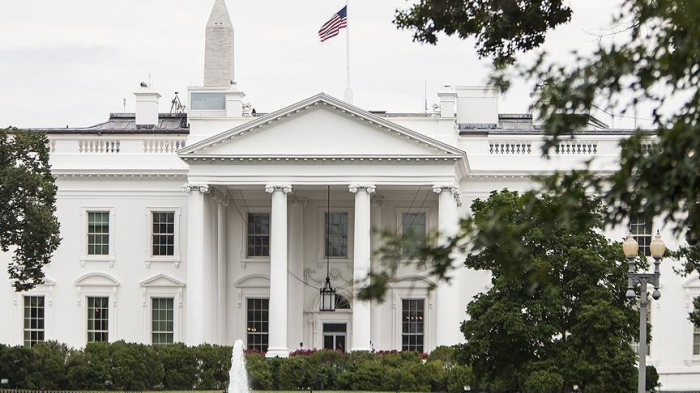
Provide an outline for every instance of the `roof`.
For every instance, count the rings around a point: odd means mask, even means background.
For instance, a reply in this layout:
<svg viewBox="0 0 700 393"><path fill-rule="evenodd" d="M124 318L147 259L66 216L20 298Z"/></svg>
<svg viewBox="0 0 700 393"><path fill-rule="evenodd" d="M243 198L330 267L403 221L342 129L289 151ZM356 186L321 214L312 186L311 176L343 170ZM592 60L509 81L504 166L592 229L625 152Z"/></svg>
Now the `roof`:
<svg viewBox="0 0 700 393"><path fill-rule="evenodd" d="M397 135L413 142L432 147L446 154L462 158L466 161L466 153L460 149L382 118L376 115L324 93L320 93L301 101L226 131L222 132L186 147L178 152L182 156L202 154L209 148L244 134L251 130L263 128L271 124L276 120L285 118L295 113L319 104L333 107L344 113L348 113L353 117L377 126L381 129L390 130Z"/></svg>
<svg viewBox="0 0 700 393"><path fill-rule="evenodd" d="M159 114L159 120L158 125L152 126L135 125L135 113L111 113L108 121L93 126L76 128L35 128L27 129L28 131L43 132L50 134L189 134L189 126L186 114L177 114L163 113Z"/></svg>

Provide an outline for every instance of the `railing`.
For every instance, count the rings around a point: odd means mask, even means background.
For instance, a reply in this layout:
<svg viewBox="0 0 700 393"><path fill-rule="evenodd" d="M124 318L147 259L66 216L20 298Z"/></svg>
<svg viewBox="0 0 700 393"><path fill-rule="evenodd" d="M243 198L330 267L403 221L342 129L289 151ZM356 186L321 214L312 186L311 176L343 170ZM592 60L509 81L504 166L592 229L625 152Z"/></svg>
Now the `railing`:
<svg viewBox="0 0 700 393"><path fill-rule="evenodd" d="M178 138L173 137L165 138L155 138L146 136L142 137L117 138L113 137L104 138L82 138L78 137L74 138L53 138L48 141L47 148L52 155L141 155L145 154L150 155L174 155L176 151L185 147L186 143L186 137Z"/></svg>
<svg viewBox="0 0 700 393"><path fill-rule="evenodd" d="M185 140L179 139L170 139L166 140L156 139L147 139L142 142L144 147L143 152L148 154L161 153L173 153L185 146Z"/></svg>
<svg viewBox="0 0 700 393"><path fill-rule="evenodd" d="M489 144L489 150L490 154L503 155L528 155L532 153L532 141L491 141Z"/></svg>
<svg viewBox="0 0 700 393"><path fill-rule="evenodd" d="M98 153L115 154L120 152L120 147L121 141L119 140L88 139L78 141L79 153Z"/></svg>
<svg viewBox="0 0 700 393"><path fill-rule="evenodd" d="M577 141L573 141L561 142L555 145L554 152L555 155L595 155L598 149L596 141Z"/></svg>

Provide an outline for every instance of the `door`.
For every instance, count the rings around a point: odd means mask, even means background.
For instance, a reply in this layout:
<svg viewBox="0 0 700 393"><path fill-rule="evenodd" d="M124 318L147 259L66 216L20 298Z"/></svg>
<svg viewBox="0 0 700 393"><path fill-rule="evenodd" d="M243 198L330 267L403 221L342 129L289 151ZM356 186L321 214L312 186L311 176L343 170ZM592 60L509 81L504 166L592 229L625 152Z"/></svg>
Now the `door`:
<svg viewBox="0 0 700 393"><path fill-rule="evenodd" d="M347 323L323 323L323 348L326 349L337 350L345 352L346 347Z"/></svg>

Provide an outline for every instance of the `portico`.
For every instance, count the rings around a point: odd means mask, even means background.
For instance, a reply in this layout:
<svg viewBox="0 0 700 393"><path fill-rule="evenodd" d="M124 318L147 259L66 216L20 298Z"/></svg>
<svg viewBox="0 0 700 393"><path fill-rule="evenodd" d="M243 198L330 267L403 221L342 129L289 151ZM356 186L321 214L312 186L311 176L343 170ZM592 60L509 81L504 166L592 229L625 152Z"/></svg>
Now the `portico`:
<svg viewBox="0 0 700 393"><path fill-rule="evenodd" d="M330 256L351 311L350 325L347 330L347 350L369 350L371 340L376 344L380 339L373 337L372 305L357 300L355 283L366 279L378 240L372 237L372 229L400 230L402 217L420 210L424 231L439 230L444 233L453 233L457 225L457 204L460 199L459 182L469 171L464 151L383 120L348 104L325 95L318 95L284 109L196 143L180 151L179 155L189 166L188 183L185 187L190 201L188 224L192 236L187 255L188 293L196 291L201 295L188 297L186 338L189 344L231 341L251 329L249 322L235 321L236 317L250 317L252 312L230 312L235 303L244 310L246 300L255 298L245 294L247 287L234 288L234 284L250 275L265 277L270 284L258 283L260 299L267 295L269 308L259 312L259 316L268 316L266 345L268 356L287 356L303 340L309 347L323 345L312 330L319 318L312 308L318 290L313 275L327 253L317 239L333 235L342 250ZM241 239L232 239L232 234L245 237L240 228L230 228L239 219L248 228L247 215L256 211L269 212L269 256L258 259L247 254ZM450 299L438 293L436 306L429 302L432 312L437 309L436 319L460 317L452 311ZM337 220L337 233L323 234L323 220ZM325 189L332 187L332 202L330 210L325 202ZM216 323L214 329L206 322L226 318L228 323ZM433 328L432 348L439 342ZM213 275L223 273L228 277L214 280ZM432 226L429 212L440 224ZM397 225L391 225L392 217L398 217ZM220 242L228 240L224 251ZM383 207L373 202L381 199ZM320 151L334 153L320 155Z"/></svg>

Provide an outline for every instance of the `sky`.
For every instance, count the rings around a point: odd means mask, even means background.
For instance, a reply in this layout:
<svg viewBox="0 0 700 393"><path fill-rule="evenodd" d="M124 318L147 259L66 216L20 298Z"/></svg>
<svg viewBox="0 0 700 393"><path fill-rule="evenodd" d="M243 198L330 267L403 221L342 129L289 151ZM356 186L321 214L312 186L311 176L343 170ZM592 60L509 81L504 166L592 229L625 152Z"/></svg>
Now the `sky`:
<svg viewBox="0 0 700 393"><path fill-rule="evenodd" d="M202 85L205 25L215 0L0 0L0 127L74 127L87 126L106 121L110 112L134 112L134 93L142 81L151 81L152 89L161 93L160 110L167 113L176 90L185 101L187 87ZM235 64L238 87L258 112L274 111L320 92L342 98L345 85L346 61L346 32L321 44L317 29L345 4L345 0L226 0L235 30ZM442 36L436 46L413 42L411 32L397 29L393 22L395 9L409 7L411 0L349 0L351 86L354 92L354 104L364 109L397 112L423 112L425 96L429 107L438 101L436 93L445 85L484 85L489 80L490 60L477 58L474 41ZM572 22L550 33L543 48L560 61L571 61L571 51L591 52L597 44L598 34L607 32L614 12L618 11L621 0L568 0L575 13ZM499 100L499 113L525 113L528 109L533 81L521 81ZM524 55L520 61L532 60L532 55Z"/></svg>

